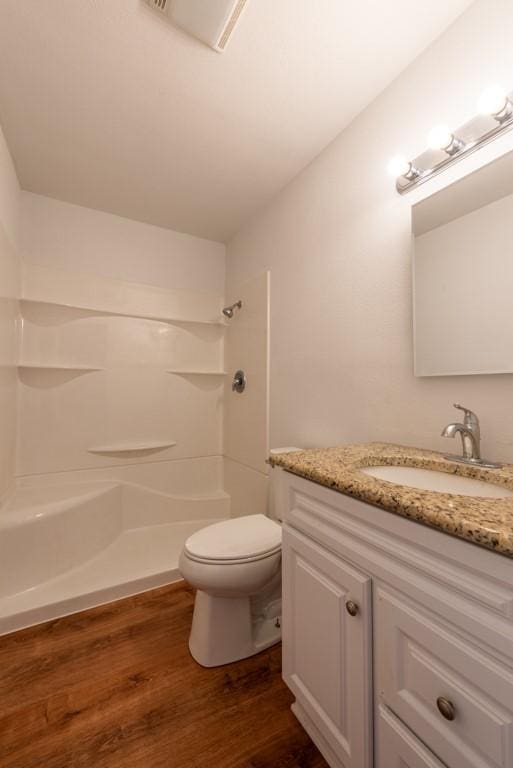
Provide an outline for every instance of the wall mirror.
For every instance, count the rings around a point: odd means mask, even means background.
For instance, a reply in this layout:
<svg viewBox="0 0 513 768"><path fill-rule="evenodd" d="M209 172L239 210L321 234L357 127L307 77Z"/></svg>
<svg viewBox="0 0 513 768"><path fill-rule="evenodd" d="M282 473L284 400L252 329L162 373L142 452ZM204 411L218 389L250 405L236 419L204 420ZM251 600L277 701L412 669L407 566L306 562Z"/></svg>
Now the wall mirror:
<svg viewBox="0 0 513 768"><path fill-rule="evenodd" d="M509 152L413 206L412 217L414 240L413 273L414 331L415 376L432 376L513 373L513 152Z"/></svg>

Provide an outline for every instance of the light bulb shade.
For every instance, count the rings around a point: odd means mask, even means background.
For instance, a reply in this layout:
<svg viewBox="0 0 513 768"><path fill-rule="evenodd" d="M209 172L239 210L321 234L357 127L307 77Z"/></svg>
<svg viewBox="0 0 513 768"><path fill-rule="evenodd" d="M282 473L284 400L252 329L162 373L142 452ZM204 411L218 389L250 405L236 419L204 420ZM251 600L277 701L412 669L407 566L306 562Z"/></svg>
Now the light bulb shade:
<svg viewBox="0 0 513 768"><path fill-rule="evenodd" d="M478 109L481 114L494 116L499 114L504 111L508 103L507 95L504 88L495 84L484 90L478 101Z"/></svg>
<svg viewBox="0 0 513 768"><path fill-rule="evenodd" d="M431 149L436 150L445 150L453 144L454 137L448 126L443 123L432 128L428 137L428 144Z"/></svg>
<svg viewBox="0 0 513 768"><path fill-rule="evenodd" d="M391 158L388 165L388 171L391 176L395 178L406 175L410 172L412 167L410 162L409 162L404 155L400 155L398 154Z"/></svg>

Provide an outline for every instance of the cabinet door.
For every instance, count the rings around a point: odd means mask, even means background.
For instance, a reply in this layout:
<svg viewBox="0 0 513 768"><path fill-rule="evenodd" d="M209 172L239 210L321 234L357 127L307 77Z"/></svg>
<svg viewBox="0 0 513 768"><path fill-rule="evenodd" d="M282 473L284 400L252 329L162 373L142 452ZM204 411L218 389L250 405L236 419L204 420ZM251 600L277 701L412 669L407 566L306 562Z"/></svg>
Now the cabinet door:
<svg viewBox="0 0 513 768"><path fill-rule="evenodd" d="M376 753L376 768L446 768L390 711L380 706L378 715Z"/></svg>
<svg viewBox="0 0 513 768"><path fill-rule="evenodd" d="M371 625L371 578L285 524L283 535L283 673L285 681L296 697L297 702L312 724L311 735L314 741L318 732L345 768L369 768L372 759Z"/></svg>

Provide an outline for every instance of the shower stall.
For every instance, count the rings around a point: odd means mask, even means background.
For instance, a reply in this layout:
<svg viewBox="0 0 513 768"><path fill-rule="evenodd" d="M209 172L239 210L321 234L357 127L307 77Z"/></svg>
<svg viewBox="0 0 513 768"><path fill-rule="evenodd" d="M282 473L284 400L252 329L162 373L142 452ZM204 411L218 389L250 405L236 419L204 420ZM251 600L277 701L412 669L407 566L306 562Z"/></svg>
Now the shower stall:
<svg viewBox="0 0 513 768"><path fill-rule="evenodd" d="M0 327L11 335L10 358L1 369L15 375L16 408L13 475L5 485L0 514L0 634L178 580L178 558L186 537L204 526L249 511L241 500L258 478L260 512L265 504L267 435L262 442L258 428L247 429L249 415L266 395L267 370L260 370L268 334L268 276L250 281L245 289L249 300L247 317L245 300L224 309L223 293L147 284L77 269L78 259L65 270L55 254L70 246L62 241L65 222L76 237L78 226L68 224L70 215L80 218L80 232L100 216L103 227L115 217L70 206L29 196L29 211L51 213L41 225L40 217L28 216L17 287L0 316ZM231 391L232 370L225 368L236 355L246 356L237 363L252 371L256 389L241 396ZM243 450L257 450L259 467L252 466ZM246 444L237 446L232 436L239 431L246 433ZM51 253L42 265L44 248Z"/></svg>

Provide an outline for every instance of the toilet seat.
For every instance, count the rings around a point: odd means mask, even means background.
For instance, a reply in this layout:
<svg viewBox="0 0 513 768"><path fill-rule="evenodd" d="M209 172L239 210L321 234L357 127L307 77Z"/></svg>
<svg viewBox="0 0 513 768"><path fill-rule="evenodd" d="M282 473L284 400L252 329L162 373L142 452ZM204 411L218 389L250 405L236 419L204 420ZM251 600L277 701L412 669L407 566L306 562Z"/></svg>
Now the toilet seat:
<svg viewBox="0 0 513 768"><path fill-rule="evenodd" d="M187 557L197 562L212 564L228 564L247 563L264 559L280 552L281 548L281 528L278 524L261 514L257 514L216 523L198 531L188 538L185 543L184 550Z"/></svg>

